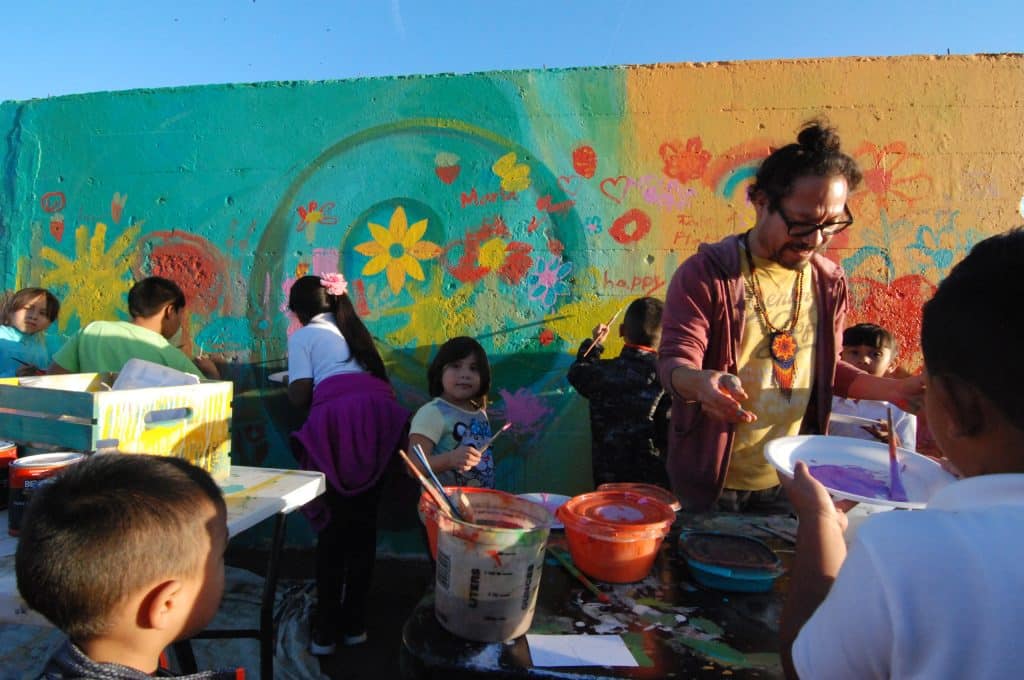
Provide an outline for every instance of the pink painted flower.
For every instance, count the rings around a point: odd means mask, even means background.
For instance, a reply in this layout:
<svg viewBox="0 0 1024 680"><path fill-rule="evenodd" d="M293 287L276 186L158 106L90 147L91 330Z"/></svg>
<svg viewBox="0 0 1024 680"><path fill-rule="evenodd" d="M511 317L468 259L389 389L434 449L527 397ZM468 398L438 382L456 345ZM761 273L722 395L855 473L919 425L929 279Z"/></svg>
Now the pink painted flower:
<svg viewBox="0 0 1024 680"><path fill-rule="evenodd" d="M327 290L328 294L335 296L346 294L348 285L344 277L339 273L321 273L320 276L321 285Z"/></svg>

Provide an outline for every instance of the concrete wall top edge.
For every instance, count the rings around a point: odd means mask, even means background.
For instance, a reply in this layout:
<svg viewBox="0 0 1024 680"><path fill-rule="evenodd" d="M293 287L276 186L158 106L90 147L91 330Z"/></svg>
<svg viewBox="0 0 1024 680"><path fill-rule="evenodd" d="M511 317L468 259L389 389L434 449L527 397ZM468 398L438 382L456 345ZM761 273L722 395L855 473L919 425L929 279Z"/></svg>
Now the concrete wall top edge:
<svg viewBox="0 0 1024 680"><path fill-rule="evenodd" d="M316 86L328 84L378 82L409 80L508 76L527 77L538 73L550 74L583 75L596 72L638 71L669 69L742 68L761 68L764 64L813 65L847 62L879 62L892 61L907 62L958 61L962 62L989 61L1020 61L1024 66L1024 53L980 53L967 55L941 55L855 56L781 59L725 60L702 62L662 62L646 64L630 64L599 66L584 66L543 69L511 69L457 73L410 74L383 76L371 76L341 79L260 81L244 83L213 83L79 93L27 100L4 100L0 105L19 104L32 104L98 96L130 96L153 93L171 93L198 90L208 88L236 88L295 87Z"/></svg>

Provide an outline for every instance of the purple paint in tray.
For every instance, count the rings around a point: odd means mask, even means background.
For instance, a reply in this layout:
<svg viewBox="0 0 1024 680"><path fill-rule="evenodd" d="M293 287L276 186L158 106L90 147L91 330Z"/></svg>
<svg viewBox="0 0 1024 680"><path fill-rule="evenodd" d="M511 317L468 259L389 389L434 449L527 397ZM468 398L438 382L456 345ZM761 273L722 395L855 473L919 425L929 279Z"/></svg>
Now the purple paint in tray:
<svg viewBox="0 0 1024 680"><path fill-rule="evenodd" d="M811 475L828 488L868 498L889 499L889 488L887 474L882 472L877 472L855 465L841 465L827 464L825 465L810 465L809 470Z"/></svg>

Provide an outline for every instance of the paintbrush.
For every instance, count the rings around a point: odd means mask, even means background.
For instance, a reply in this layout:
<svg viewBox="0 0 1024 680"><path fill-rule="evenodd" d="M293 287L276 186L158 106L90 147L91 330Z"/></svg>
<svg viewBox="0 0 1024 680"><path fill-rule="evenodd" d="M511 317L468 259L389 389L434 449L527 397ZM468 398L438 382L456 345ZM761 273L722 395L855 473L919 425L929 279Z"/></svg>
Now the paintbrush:
<svg viewBox="0 0 1024 680"><path fill-rule="evenodd" d="M459 511L465 521L471 523L475 522L475 513L470 503L469 495L459 489L452 494L452 496Z"/></svg>
<svg viewBox="0 0 1024 680"><path fill-rule="evenodd" d="M45 375L45 371L41 369L33 364L14 357L10 357L16 362L32 370L33 371L32 375L36 375L38 376ZM27 376L20 376L23 377L29 377Z"/></svg>
<svg viewBox="0 0 1024 680"><path fill-rule="evenodd" d="M610 599L608 595L599 590L572 562L570 557L556 547L550 546L546 549L561 563L561 565L583 585L596 596L601 603L609 603Z"/></svg>
<svg viewBox="0 0 1024 680"><path fill-rule="evenodd" d="M477 447L478 451L485 452L489 448L497 437L504 432L511 428L512 424L510 420L504 424L500 429L484 442L481 446Z"/></svg>
<svg viewBox="0 0 1024 680"><path fill-rule="evenodd" d="M610 328L617 318L625 308L625 306L619 308L608 322L605 329L591 344L586 350L581 358L585 358L591 351L594 347L602 342L610 331Z"/></svg>
<svg viewBox="0 0 1024 680"><path fill-rule="evenodd" d="M446 495L443 500L438 491L424 475L417 465L410 459L404 450L399 449L398 453L402 459L412 472L421 485L441 511L451 516L452 514L450 510L451 505L450 501L446 503L447 497Z"/></svg>
<svg viewBox="0 0 1024 680"><path fill-rule="evenodd" d="M464 519L455 504L447 494L443 486L432 469L425 453L420 445L417 444L412 447L414 453L424 468L430 481L431 481L451 512L452 516L459 520Z"/></svg>
<svg viewBox="0 0 1024 680"><path fill-rule="evenodd" d="M889 437L890 488L890 500L901 502L906 502L908 499L901 477L899 463L897 456L897 439L894 427L892 411L891 407L887 407L887 422Z"/></svg>

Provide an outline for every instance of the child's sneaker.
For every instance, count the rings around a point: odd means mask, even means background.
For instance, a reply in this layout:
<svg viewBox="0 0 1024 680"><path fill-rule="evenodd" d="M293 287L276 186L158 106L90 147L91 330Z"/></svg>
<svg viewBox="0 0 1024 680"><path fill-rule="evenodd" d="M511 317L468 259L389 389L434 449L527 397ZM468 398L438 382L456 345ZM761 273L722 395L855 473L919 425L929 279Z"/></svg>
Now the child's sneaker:
<svg viewBox="0 0 1024 680"><path fill-rule="evenodd" d="M333 655L336 650L336 636L332 627L322 627L314 625L311 632L310 649L311 654L315 656L326 656Z"/></svg>
<svg viewBox="0 0 1024 680"><path fill-rule="evenodd" d="M356 646L365 643L368 638L366 631L364 630L356 633L348 634L343 635L342 641L345 646Z"/></svg>

